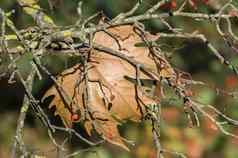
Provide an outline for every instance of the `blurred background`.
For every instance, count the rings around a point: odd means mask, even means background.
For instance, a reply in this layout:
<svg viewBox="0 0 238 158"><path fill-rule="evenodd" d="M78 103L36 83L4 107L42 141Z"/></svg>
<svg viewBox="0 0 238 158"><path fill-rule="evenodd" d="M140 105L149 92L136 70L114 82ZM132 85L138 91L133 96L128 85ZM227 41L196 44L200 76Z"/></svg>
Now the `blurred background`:
<svg viewBox="0 0 238 158"><path fill-rule="evenodd" d="M210 86L192 86L194 98L203 103L213 105L224 113L238 120L238 99L222 95L217 95L215 90L210 87L215 87L223 89L227 91L236 91L238 87L238 82L237 78L232 71L220 63L201 41L195 40L167 39L161 38L157 43L161 45L161 49L166 52L171 63L175 67L179 70L190 73L194 80L200 80L205 82ZM238 140L224 135L206 118L200 117L201 123L201 127L189 127L188 122L184 113L182 102L172 95L163 101L162 114L163 121L161 128L161 143L164 148L185 154L190 158L238 158ZM87 145L73 137L67 145L68 153L82 148L82 153L74 158L93 158L97 157L104 158L155 158L156 154L152 138L151 126L150 123L145 121L144 123L136 124L131 122L119 127L120 131L125 138L135 142L135 146L130 146L131 151L127 152L115 146L108 144L99 147L91 148L88 153ZM24 91L23 87L18 81L8 85L8 76L0 79L0 114L2 121L0 121L0 158L6 158L10 157L10 151L15 133L19 111L23 101ZM209 21L196 21L191 19L171 17L168 21L172 26L183 29L183 31L190 33L196 31L203 33L225 58L230 60L234 65L238 65L238 56L218 34L214 25ZM47 131L40 121L35 117L32 111L27 116L26 124L24 132L24 136L25 144L37 152L41 151L48 154L46 157L53 158L57 156L52 143L48 136ZM86 18L98 12L103 12L110 19L122 12L129 10L136 2L136 0L83 0L82 11L83 13L81 18ZM77 12L77 8L79 0L51 0L53 5L53 10L51 10L47 0L39 2L46 12L53 18L57 25L64 26L74 24L79 18ZM15 0L0 0L0 6L5 12L15 10L12 19L19 30L35 25L31 17L25 15ZM77 59L71 59L61 55L53 55L44 57L43 61L52 73L57 74L77 61ZM221 0L210 0L208 5L204 5L201 0L197 0L197 11L188 5L185 11L194 12L215 13L227 1ZM36 97L40 99L48 87L53 83L45 76L44 80L40 81L36 80L33 88L33 92ZM146 29L153 33L170 31L158 20L151 20L145 22ZM142 13L156 3L156 0L143 0L141 7L136 14ZM28 57L24 57L18 61L21 69L22 73L26 75L29 69ZM55 123L60 125L61 123L58 117L54 117L51 110L43 107ZM232 19L234 31L238 35L238 18ZM62 136L67 137L60 132L56 137L59 142L64 140ZM7 64L1 63L0 68L0 72L6 71ZM228 127L228 130L238 135L238 128L232 128ZM79 132L86 136L85 132L81 126L77 127ZM157 12L168 12L169 8L163 8ZM172 158L177 156L167 154L165 158ZM183 0L177 0L179 6Z"/></svg>

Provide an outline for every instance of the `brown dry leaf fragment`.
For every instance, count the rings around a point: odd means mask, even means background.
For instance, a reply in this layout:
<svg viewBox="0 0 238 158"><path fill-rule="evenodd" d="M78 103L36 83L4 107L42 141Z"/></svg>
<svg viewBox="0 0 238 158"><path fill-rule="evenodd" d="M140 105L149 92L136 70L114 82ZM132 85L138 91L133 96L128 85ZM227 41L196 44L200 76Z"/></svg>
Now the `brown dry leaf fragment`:
<svg viewBox="0 0 238 158"><path fill-rule="evenodd" d="M117 128L119 121L131 120L134 121L140 121L145 111L145 105L150 104L155 104L156 102L142 93L134 84L125 79L125 76L136 78L136 69L134 67L118 57L110 55L104 52L100 52L92 49L90 62L88 64L89 69L87 73L89 81L87 88L88 88L88 104L84 103L85 91L85 82L83 81L79 83L77 82L83 77L80 69L75 70L79 65L67 70L60 76L57 79L60 84L64 89L68 96L70 96L72 100L70 107L66 106L62 98L54 86L45 94L45 96L56 95L49 107L56 106L56 110L55 114L60 116L66 126L70 127L72 125L71 114L79 109L84 115L84 125L89 135L91 135L91 131L94 129L104 138L109 142L128 150L128 147L123 142ZM96 33L94 40L95 43L98 43L106 47L119 51L124 54L145 65L155 73L157 70L156 64L149 54L149 49L145 47L136 47L135 44L142 41L140 36L134 32L133 26L127 25L125 26L120 26ZM140 78L151 79L141 72L140 74ZM155 36L148 34L145 36L149 39L155 39ZM74 73L67 73L68 72L72 72ZM114 38L111 37L112 34Z"/></svg>
<svg viewBox="0 0 238 158"><path fill-rule="evenodd" d="M83 106L83 98L82 98L84 86L85 85L81 84L77 87L77 82L79 79L80 70L79 69L72 74L68 74L57 78L59 83L63 87L68 96L73 96L74 103L71 110L65 105L55 87L53 87L46 92L45 96L55 95L55 97L51 103L49 107L56 106L56 110L55 114L60 116L63 121L67 127L72 127L71 112L73 112L77 109L81 109L81 111L85 111L85 110L90 112L92 116L89 116L89 114L86 114L86 120L84 123L85 128L89 135L91 135L91 130L95 129L99 134L109 142L113 144L117 145L127 150L129 150L127 146L123 142L117 128L118 122L112 118L112 114L108 111L106 106L103 101L102 91L99 86L99 82L94 82L96 78L97 73L95 73L93 69L89 71L89 77L92 73L92 82L89 83L90 100L90 104L87 108ZM72 68L65 71L71 72L74 68L79 66L76 66Z"/></svg>

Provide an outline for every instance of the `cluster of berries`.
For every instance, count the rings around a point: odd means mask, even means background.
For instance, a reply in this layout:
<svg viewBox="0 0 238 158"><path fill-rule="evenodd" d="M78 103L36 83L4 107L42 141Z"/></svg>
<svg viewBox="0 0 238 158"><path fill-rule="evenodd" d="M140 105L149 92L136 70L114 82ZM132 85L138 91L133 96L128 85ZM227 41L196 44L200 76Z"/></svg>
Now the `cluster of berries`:
<svg viewBox="0 0 238 158"><path fill-rule="evenodd" d="M199 1L206 5L208 5L209 0L190 0L189 3L194 10L198 9L197 8L197 5ZM169 2L165 2L167 3L161 7L163 7L172 9L176 9L177 8L177 4L176 0L166 0Z"/></svg>

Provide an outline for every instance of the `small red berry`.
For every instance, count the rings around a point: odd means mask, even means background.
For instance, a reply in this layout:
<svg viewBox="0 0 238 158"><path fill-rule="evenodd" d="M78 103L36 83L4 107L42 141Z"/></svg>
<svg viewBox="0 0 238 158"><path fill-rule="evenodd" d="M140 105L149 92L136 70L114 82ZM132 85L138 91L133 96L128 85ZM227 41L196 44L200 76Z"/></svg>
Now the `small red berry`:
<svg viewBox="0 0 238 158"><path fill-rule="evenodd" d="M155 102L158 104L162 103L160 102L162 101L158 98L154 100L156 101Z"/></svg>
<svg viewBox="0 0 238 158"><path fill-rule="evenodd" d="M229 15L232 17L238 16L238 12L234 10L230 10L232 11L229 11Z"/></svg>
<svg viewBox="0 0 238 158"><path fill-rule="evenodd" d="M203 3L207 5L208 5L209 1L210 0L203 0Z"/></svg>
<svg viewBox="0 0 238 158"><path fill-rule="evenodd" d="M170 3L170 9L176 9L177 5L176 0L172 0Z"/></svg>
<svg viewBox="0 0 238 158"><path fill-rule="evenodd" d="M68 128L72 128L72 125L65 125L67 129Z"/></svg>
<svg viewBox="0 0 238 158"><path fill-rule="evenodd" d="M190 0L190 4L192 8L192 9L197 10L197 7L196 0L192 0L191 2Z"/></svg>
<svg viewBox="0 0 238 158"><path fill-rule="evenodd" d="M107 139L112 140L113 138L113 133L112 132L108 132L107 135Z"/></svg>
<svg viewBox="0 0 238 158"><path fill-rule="evenodd" d="M72 114L71 116L71 120L74 121L79 121L80 117L79 114Z"/></svg>
<svg viewBox="0 0 238 158"><path fill-rule="evenodd" d="M226 77L225 80L225 84L227 88L234 88L237 84L238 80L237 82L237 78L233 75L230 75Z"/></svg>
<svg viewBox="0 0 238 158"><path fill-rule="evenodd" d="M185 92L185 96L189 97L193 96L193 92L190 90L186 90Z"/></svg>

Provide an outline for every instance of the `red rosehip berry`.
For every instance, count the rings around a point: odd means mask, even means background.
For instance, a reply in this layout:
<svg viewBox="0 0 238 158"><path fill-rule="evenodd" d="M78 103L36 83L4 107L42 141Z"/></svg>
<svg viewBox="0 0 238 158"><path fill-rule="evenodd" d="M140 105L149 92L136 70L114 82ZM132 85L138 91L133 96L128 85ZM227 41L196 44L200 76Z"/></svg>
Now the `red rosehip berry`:
<svg viewBox="0 0 238 158"><path fill-rule="evenodd" d="M170 3L170 9L176 9L177 5L176 0L172 0Z"/></svg>
<svg viewBox="0 0 238 158"><path fill-rule="evenodd" d="M238 16L238 12L234 10L230 10L232 11L229 11L229 15L232 17Z"/></svg>
<svg viewBox="0 0 238 158"><path fill-rule="evenodd" d="M225 84L227 88L234 88L237 84L238 80L237 82L237 78L233 75L230 75L226 77L225 80Z"/></svg>
<svg viewBox="0 0 238 158"><path fill-rule="evenodd" d="M80 117L79 114L72 114L71 116L71 120L74 121L79 121Z"/></svg>
<svg viewBox="0 0 238 158"><path fill-rule="evenodd" d="M110 132L108 133L107 134L107 138L110 140L114 139L113 138L113 134Z"/></svg>
<svg viewBox="0 0 238 158"><path fill-rule="evenodd" d="M192 9L197 10L197 7L196 0L192 0L190 3L190 4L192 8Z"/></svg>
<svg viewBox="0 0 238 158"><path fill-rule="evenodd" d="M193 92L190 90L186 90L185 92L185 96L189 97L193 96Z"/></svg>
<svg viewBox="0 0 238 158"><path fill-rule="evenodd" d="M207 5L208 5L209 1L210 0L203 0L203 3Z"/></svg>

